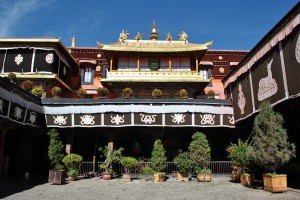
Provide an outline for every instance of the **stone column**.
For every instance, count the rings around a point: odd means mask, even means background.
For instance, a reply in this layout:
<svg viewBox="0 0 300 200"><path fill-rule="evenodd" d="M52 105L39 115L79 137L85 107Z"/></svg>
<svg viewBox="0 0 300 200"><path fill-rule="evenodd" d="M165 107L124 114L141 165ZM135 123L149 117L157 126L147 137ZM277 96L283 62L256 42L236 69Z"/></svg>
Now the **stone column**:
<svg viewBox="0 0 300 200"><path fill-rule="evenodd" d="M69 154L72 152L73 137L73 128L71 133L68 133L67 138L65 150L66 153Z"/></svg>

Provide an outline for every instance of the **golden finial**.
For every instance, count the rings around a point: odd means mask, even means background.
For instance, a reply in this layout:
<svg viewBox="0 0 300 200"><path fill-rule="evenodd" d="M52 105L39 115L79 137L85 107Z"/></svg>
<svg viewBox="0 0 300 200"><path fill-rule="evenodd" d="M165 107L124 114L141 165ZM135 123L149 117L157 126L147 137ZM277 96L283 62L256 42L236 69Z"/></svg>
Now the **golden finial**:
<svg viewBox="0 0 300 200"><path fill-rule="evenodd" d="M214 41L211 41L204 44L208 47L212 46L213 42Z"/></svg>
<svg viewBox="0 0 300 200"><path fill-rule="evenodd" d="M76 47L76 39L74 35L72 38L71 48L72 47Z"/></svg>
<svg viewBox="0 0 300 200"><path fill-rule="evenodd" d="M100 43L97 41L96 43L97 45L100 49L104 47L105 46L101 43Z"/></svg>
<svg viewBox="0 0 300 200"><path fill-rule="evenodd" d="M155 40L159 39L158 38L158 34L157 33L155 20L153 20L152 27L152 31L150 37L150 39Z"/></svg>

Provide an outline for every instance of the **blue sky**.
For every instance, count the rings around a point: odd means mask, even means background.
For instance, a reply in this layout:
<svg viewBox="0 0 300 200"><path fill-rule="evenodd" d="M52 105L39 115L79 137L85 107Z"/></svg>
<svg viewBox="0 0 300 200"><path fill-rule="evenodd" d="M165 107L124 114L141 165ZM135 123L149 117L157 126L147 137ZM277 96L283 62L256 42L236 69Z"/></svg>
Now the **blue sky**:
<svg viewBox="0 0 300 200"><path fill-rule="evenodd" d="M165 34L170 32L175 40L180 32L184 31L188 34L190 43L205 43L212 40L214 41L213 46L209 49L251 50L268 31L290 10L295 6L298 0L253 0L249 1L235 0L216 0L212 1L194 0L177 1L161 0L142 1L132 0L123 1L117 0L5 0L0 0L0 37L11 38L52 37L58 38L61 37L62 41L67 48L71 45L71 39L73 35L77 38L77 47L96 47L96 41L106 44L116 42L120 32L124 29L130 32L129 38L133 39L138 31L144 34L143 39L148 39L152 21L155 20L160 33L159 38L165 40Z"/></svg>

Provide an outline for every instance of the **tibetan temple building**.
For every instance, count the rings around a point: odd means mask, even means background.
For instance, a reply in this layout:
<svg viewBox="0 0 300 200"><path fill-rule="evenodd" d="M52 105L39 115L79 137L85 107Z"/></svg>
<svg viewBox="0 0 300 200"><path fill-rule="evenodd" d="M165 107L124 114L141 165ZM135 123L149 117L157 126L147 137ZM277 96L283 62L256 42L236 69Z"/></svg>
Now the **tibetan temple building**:
<svg viewBox="0 0 300 200"><path fill-rule="evenodd" d="M169 34L160 34L154 20L149 35L138 33L131 39L129 31L124 30L119 33L119 40L111 44L95 43L95 47L76 47L76 37L73 37L71 47L65 47L59 39L47 38L0 38L0 149L1 173L28 172L39 174L48 173L49 163L47 155L49 140L47 133L51 128L55 128L60 132L67 153L79 153L86 161L99 160L98 148L110 144L113 148L124 147L124 155L147 159L150 157L153 144L156 139L161 139L167 152L168 161L172 161L180 149L187 150L191 137L195 132L200 131L206 134L212 149L212 160L227 160L226 146L240 138L246 139L251 135L253 119L259 110L260 103L264 100L270 100L275 109L285 116L289 136L296 145L300 146L298 117L300 92L298 74L300 67L300 4L298 3L251 51L231 50L212 50L213 41L206 41L202 44L191 43L186 32L177 33L178 39ZM26 80L31 80L33 87L42 86L45 92L39 98L23 88ZM61 88L63 94L58 98L53 98L52 90L55 86ZM104 98L98 95L100 88L108 88L109 94ZM131 98L123 97L123 88L130 88L132 92ZM79 98L77 92L82 88L86 90L86 98ZM157 88L162 94L155 99L152 92ZM15 79L8 79L12 72L16 75ZM187 93L183 98L180 91L184 89Z"/></svg>

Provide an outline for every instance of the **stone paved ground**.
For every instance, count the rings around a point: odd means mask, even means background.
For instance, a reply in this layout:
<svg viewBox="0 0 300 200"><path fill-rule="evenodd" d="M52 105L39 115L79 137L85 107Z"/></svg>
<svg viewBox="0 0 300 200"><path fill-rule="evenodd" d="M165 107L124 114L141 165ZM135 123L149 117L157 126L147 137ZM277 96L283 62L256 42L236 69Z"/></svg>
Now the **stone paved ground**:
<svg viewBox="0 0 300 200"><path fill-rule="evenodd" d="M156 183L139 179L131 182L126 182L119 178L107 181L95 177L90 179L86 179L70 182L69 181L64 185L54 185L47 183L39 183L31 181L19 181L5 180L0 181L0 198L11 200L41 200L54 199L75 200L79 199L90 200L98 199L117 200L134 200L138 199L149 200L196 200L203 199L208 200L231 199L272 200L276 199L285 200L300 200L300 190L290 189L285 193L272 193L262 190L261 183L252 188L243 186L239 183L230 182L229 178L220 177L216 177L209 183L201 183L194 180L187 182L178 182L175 178L171 178L162 183Z"/></svg>

